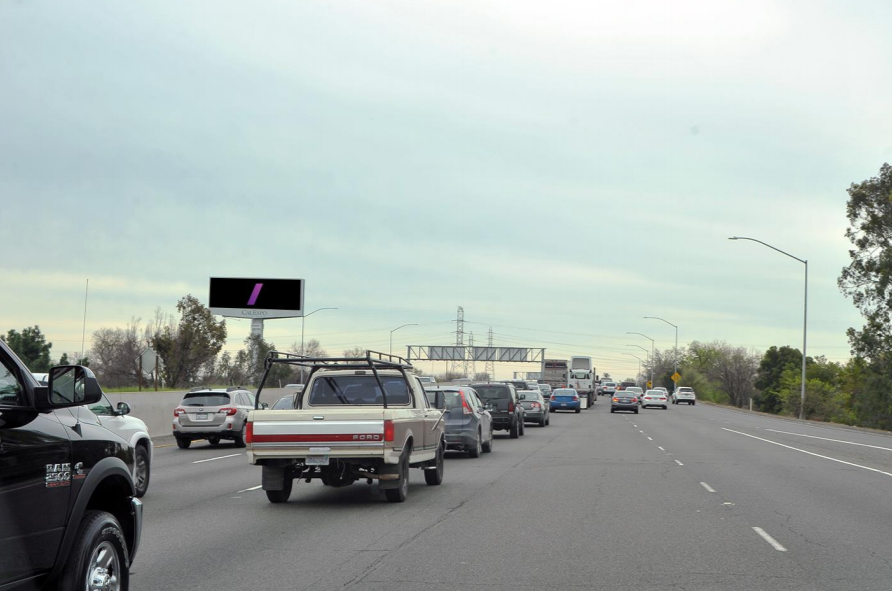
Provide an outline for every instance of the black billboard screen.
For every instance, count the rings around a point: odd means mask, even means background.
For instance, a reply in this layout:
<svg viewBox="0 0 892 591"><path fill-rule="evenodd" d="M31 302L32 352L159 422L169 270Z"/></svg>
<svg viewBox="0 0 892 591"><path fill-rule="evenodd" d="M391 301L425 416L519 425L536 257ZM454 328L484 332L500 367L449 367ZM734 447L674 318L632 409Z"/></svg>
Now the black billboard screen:
<svg viewBox="0 0 892 591"><path fill-rule="evenodd" d="M295 312L299 316L302 312L304 279L226 278L210 278L209 307L213 310L241 310L249 313L239 315L254 316L250 311ZM228 312L218 312L228 316ZM256 314L261 316L266 314Z"/></svg>

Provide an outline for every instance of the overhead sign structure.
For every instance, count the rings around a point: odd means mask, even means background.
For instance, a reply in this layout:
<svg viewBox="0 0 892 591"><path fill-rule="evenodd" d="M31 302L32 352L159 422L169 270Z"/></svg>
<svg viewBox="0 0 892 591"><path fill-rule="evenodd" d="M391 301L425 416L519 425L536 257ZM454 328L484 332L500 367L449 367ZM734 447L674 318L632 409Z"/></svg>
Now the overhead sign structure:
<svg viewBox="0 0 892 591"><path fill-rule="evenodd" d="M254 319L264 319L300 317L304 315L304 302L305 280L301 279L237 278L212 278L210 279L209 300L209 308L213 314L230 317Z"/></svg>
<svg viewBox="0 0 892 591"><path fill-rule="evenodd" d="M491 361L521 363L541 363L544 359L545 349L527 348L451 346L407 346L407 360L452 361Z"/></svg>
<svg viewBox="0 0 892 591"><path fill-rule="evenodd" d="M671 377L672 380L676 383L677 383L680 381L681 377L682 376L678 373L676 371Z"/></svg>

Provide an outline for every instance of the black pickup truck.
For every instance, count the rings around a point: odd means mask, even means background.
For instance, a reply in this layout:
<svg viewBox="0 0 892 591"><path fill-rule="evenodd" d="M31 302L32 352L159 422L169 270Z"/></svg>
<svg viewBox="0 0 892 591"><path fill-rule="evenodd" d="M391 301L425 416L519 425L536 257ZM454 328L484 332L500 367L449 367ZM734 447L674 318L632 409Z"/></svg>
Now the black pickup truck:
<svg viewBox="0 0 892 591"><path fill-rule="evenodd" d="M47 387L40 385L7 345L0 339L0 591L23 590L97 591L108 590L126 591L129 587L129 569L139 544L142 525L142 504L136 497L132 477L135 450L128 443L97 424L81 422L71 407L99 403L102 391L93 373L83 366L57 366L50 371Z"/></svg>

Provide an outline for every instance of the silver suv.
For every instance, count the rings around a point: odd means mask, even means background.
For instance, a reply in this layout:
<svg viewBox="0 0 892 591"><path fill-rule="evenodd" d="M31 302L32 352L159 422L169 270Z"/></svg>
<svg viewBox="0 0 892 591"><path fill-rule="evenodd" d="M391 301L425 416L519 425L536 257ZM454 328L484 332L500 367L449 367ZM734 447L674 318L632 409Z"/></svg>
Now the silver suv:
<svg viewBox="0 0 892 591"><path fill-rule="evenodd" d="M696 405L696 396L692 387L678 387L673 394L672 399L673 404L686 403L690 405Z"/></svg>
<svg viewBox="0 0 892 591"><path fill-rule="evenodd" d="M237 447L245 447L245 434L248 412L255 409L255 398L252 393L242 388L215 389L197 388L187 393L180 405L174 410L173 433L179 448L185 449L189 448L193 440L206 439L211 445L218 445L222 439L232 439Z"/></svg>

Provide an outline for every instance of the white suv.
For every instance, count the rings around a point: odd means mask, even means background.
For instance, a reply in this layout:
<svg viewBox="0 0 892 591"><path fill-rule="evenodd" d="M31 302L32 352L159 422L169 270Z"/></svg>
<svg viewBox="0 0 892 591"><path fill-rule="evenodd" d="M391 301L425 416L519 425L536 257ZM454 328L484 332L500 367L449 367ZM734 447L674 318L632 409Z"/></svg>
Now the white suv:
<svg viewBox="0 0 892 591"><path fill-rule="evenodd" d="M696 402L696 397L693 388L689 387L678 387L673 394L673 404L687 403L693 406Z"/></svg>

